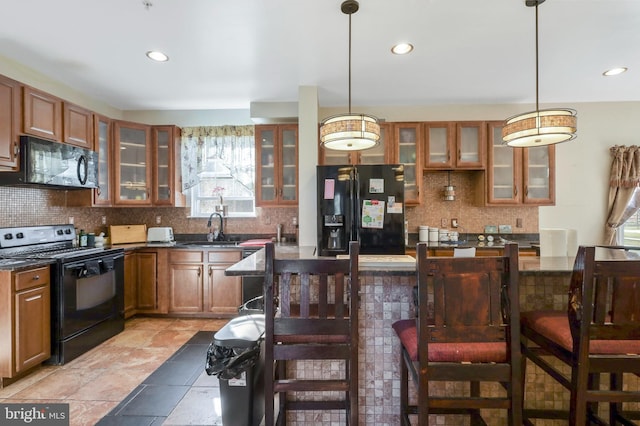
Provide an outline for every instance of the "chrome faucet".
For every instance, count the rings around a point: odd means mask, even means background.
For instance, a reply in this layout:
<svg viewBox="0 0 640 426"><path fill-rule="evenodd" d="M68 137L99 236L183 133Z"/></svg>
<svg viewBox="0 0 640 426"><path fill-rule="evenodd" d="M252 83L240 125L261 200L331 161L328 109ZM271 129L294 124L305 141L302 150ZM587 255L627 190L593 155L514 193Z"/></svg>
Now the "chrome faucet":
<svg viewBox="0 0 640 426"><path fill-rule="evenodd" d="M207 225L208 230L209 228L209 233L207 237L207 241L223 241L225 237L223 231L223 216L217 212L213 212L210 216ZM211 229L213 216L218 216L219 220L219 228L213 231Z"/></svg>

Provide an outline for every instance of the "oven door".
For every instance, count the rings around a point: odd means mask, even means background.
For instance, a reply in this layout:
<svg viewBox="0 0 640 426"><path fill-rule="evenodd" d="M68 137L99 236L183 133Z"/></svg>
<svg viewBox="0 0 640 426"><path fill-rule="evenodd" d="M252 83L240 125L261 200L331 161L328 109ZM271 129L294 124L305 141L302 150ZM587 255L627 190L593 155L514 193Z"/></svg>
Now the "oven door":
<svg viewBox="0 0 640 426"><path fill-rule="evenodd" d="M114 255L103 255L68 263L63 263L61 289L62 303L59 308L61 312L60 324L61 328L61 339L68 338L106 320L123 315L124 303L123 291L124 257L122 253Z"/></svg>

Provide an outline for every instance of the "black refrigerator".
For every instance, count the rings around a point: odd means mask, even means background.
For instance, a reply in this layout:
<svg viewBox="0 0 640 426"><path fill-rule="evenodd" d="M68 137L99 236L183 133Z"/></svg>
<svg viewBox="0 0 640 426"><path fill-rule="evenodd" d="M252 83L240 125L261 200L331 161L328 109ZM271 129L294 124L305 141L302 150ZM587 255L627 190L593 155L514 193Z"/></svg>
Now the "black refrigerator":
<svg viewBox="0 0 640 426"><path fill-rule="evenodd" d="M317 251L320 256L334 256L348 253L348 241L360 241L360 254L404 254L404 219L405 215L404 194L404 167L400 164L382 165L345 165L317 166L318 221L317 226Z"/></svg>

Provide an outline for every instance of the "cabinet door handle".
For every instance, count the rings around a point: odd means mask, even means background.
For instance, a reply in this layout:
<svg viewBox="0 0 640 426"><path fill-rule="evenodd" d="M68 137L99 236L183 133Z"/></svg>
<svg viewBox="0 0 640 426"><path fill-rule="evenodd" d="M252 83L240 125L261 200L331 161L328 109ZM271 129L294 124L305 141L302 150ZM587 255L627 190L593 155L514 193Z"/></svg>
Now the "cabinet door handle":
<svg viewBox="0 0 640 426"><path fill-rule="evenodd" d="M199 266L197 273L197 275L199 278L202 274L202 270Z"/></svg>
<svg viewBox="0 0 640 426"><path fill-rule="evenodd" d="M211 276L212 276L212 266L209 266L208 269L208 275Z"/></svg>
<svg viewBox="0 0 640 426"><path fill-rule="evenodd" d="M528 197L528 186L529 185L525 186L525 193L524 191L525 197Z"/></svg>
<svg viewBox="0 0 640 426"><path fill-rule="evenodd" d="M518 186L516 185L514 185L514 196L517 196L518 194Z"/></svg>
<svg viewBox="0 0 640 426"><path fill-rule="evenodd" d="M17 141L14 141L14 155L17 156L19 155L19 145Z"/></svg>
<svg viewBox="0 0 640 426"><path fill-rule="evenodd" d="M38 275L34 275L32 278L33 281L37 281L40 280L40 276Z"/></svg>
<svg viewBox="0 0 640 426"><path fill-rule="evenodd" d="M37 295L27 298L26 301L28 302L36 300L42 298L42 295L40 294L38 295Z"/></svg>
<svg viewBox="0 0 640 426"><path fill-rule="evenodd" d="M461 149L458 149L458 153L457 160L459 163L461 160Z"/></svg>

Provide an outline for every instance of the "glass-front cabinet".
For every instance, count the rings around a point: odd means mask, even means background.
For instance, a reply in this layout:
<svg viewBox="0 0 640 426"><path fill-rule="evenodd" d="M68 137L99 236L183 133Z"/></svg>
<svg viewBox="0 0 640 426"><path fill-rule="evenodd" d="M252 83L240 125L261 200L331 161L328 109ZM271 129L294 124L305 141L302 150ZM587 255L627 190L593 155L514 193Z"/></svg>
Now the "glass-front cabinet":
<svg viewBox="0 0 640 426"><path fill-rule="evenodd" d="M489 139L488 164L486 178L486 188L485 205L511 205L516 204L551 205L555 204L555 149L554 145L528 148L512 148L502 143L502 128L503 122L489 122L487 128Z"/></svg>
<svg viewBox="0 0 640 426"><path fill-rule="evenodd" d="M95 114L94 117L94 150L98 152L98 188L94 189L93 204L103 206L111 205L112 201L112 189L110 183L110 173L112 165L111 132L111 119Z"/></svg>
<svg viewBox="0 0 640 426"><path fill-rule="evenodd" d="M117 167L117 172L115 178L115 196L114 203L124 205L151 205L151 166L152 159L150 145L150 130L149 126L139 124L116 121L114 125L114 135L115 139L114 150L114 157Z"/></svg>
<svg viewBox="0 0 640 426"><path fill-rule="evenodd" d="M523 172L524 198L523 202L526 204L547 205L555 204L555 145L548 146L532 147L523 149Z"/></svg>
<svg viewBox="0 0 640 426"><path fill-rule="evenodd" d="M484 153L485 137L484 122L425 122L425 144L424 169L443 170L462 169L477 170L485 168L485 157Z"/></svg>
<svg viewBox="0 0 640 426"><path fill-rule="evenodd" d="M390 163L400 163L404 165L405 199L405 204L410 205L415 205L420 203L420 198L422 182L421 146L422 142L422 123L412 122L394 124L394 148Z"/></svg>
<svg viewBox="0 0 640 426"><path fill-rule="evenodd" d="M175 128L172 126L156 126L152 130L154 168L153 179L153 205L172 205L173 188L173 157L172 153L174 145L174 140Z"/></svg>
<svg viewBox="0 0 640 426"><path fill-rule="evenodd" d="M372 148L365 150L352 152L327 149L319 147L320 165L338 165L377 164L385 164L390 163L390 145L389 141L393 134L391 123L380 123L380 138L377 145Z"/></svg>
<svg viewBox="0 0 640 426"><path fill-rule="evenodd" d="M260 206L271 205L297 205L298 201L297 171L298 163L298 125L261 125L255 127L256 153L257 166L256 171L257 186L256 195L256 205Z"/></svg>

